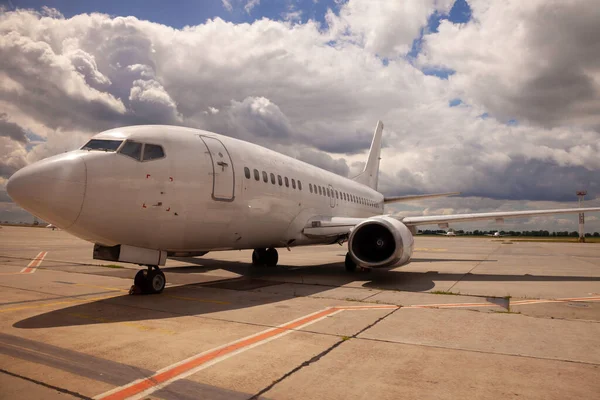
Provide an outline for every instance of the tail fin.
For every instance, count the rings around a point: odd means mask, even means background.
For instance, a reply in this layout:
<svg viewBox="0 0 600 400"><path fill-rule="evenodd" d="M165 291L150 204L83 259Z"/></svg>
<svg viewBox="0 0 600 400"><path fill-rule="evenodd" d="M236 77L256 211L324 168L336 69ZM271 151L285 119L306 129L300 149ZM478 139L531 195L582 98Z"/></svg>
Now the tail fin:
<svg viewBox="0 0 600 400"><path fill-rule="evenodd" d="M382 121L378 121L373 138L367 162L364 169L360 174L353 178L353 180L377 190L381 147L383 125Z"/></svg>

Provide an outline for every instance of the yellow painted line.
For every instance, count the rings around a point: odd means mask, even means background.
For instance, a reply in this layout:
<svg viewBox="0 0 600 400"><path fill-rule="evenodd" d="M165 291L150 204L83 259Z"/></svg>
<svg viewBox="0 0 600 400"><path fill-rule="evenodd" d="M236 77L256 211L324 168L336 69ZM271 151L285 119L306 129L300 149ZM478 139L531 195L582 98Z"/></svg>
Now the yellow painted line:
<svg viewBox="0 0 600 400"><path fill-rule="evenodd" d="M414 251L422 251L439 252L443 252L448 250L445 248L415 248Z"/></svg>
<svg viewBox="0 0 600 400"><path fill-rule="evenodd" d="M57 305L77 303L82 303L95 301L108 299L116 296L104 296L106 297L101 297L81 299L75 299L56 302L49 303L45 303L33 305L9 308L0 309L0 313L29 309L33 309L47 307L51 307Z"/></svg>
<svg viewBox="0 0 600 400"><path fill-rule="evenodd" d="M207 299L191 297L179 296L168 294L163 292L160 296L167 297L182 300L199 302L206 303L210 303L227 305L232 303L218 300ZM79 283L75 284L79 286L84 286L104 289L107 290L119 291L128 293L128 290L123 289L119 288L108 287L88 284Z"/></svg>
<svg viewBox="0 0 600 400"><path fill-rule="evenodd" d="M86 314L78 313L69 313L68 315L83 319L90 320L97 322L106 323L114 323L139 330L139 331L154 332L160 332L169 335L173 335L177 333L176 331L144 325L139 323L124 321L120 321L102 317L98 317Z"/></svg>
<svg viewBox="0 0 600 400"><path fill-rule="evenodd" d="M197 298L191 297L177 296L163 293L163 296L169 297L170 298L182 300L199 302L206 303L210 303L226 305L231 304L230 302L217 300L207 299Z"/></svg>
<svg viewBox="0 0 600 400"><path fill-rule="evenodd" d="M113 291L116 291L127 292L129 291L121 288L108 287L96 285L80 283L77 283L74 285L79 286L83 286L97 288Z"/></svg>

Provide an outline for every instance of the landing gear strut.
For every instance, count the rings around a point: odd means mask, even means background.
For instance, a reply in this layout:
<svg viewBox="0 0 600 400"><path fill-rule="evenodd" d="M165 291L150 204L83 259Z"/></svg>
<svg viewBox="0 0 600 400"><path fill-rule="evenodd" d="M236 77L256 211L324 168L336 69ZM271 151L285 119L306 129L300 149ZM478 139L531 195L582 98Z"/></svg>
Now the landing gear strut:
<svg viewBox="0 0 600 400"><path fill-rule="evenodd" d="M346 271L350 272L354 272L356 270L357 266L356 264L353 260L349 252L348 252L345 257L345 267Z"/></svg>
<svg viewBox="0 0 600 400"><path fill-rule="evenodd" d="M252 254L252 264L256 266L266 266L273 267L277 265L278 259L278 251L274 248L270 248L268 249L255 249Z"/></svg>
<svg viewBox="0 0 600 400"><path fill-rule="evenodd" d="M135 275L134 284L130 289L129 294L156 294L160 293L164 290L166 283L166 279L164 274L158 266L148 266L148 268L140 271Z"/></svg>

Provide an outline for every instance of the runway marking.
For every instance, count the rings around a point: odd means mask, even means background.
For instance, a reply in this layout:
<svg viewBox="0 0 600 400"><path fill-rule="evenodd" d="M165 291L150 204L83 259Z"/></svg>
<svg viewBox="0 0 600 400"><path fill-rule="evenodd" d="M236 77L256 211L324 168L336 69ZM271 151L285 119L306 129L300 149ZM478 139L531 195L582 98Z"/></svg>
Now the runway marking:
<svg viewBox="0 0 600 400"><path fill-rule="evenodd" d="M520 305L540 304L551 303L579 302L600 301L600 296L595 296L593 297L569 298L564 298L549 300L551 299L539 299L523 300L511 302L511 306Z"/></svg>
<svg viewBox="0 0 600 400"><path fill-rule="evenodd" d="M443 252L448 250L445 248L415 248L414 250L415 252L420 251L421 251L428 252L426 251L433 252Z"/></svg>
<svg viewBox="0 0 600 400"><path fill-rule="evenodd" d="M176 331L145 325L139 323L123 321L119 321L108 318L100 317L95 316L82 313L69 313L68 315L83 319L89 320L101 323L114 323L125 326L130 327L142 331L159 332L168 335L174 335L177 333Z"/></svg>
<svg viewBox="0 0 600 400"><path fill-rule="evenodd" d="M46 257L47 253L46 251L42 251L38 253L38 254L28 265L28 266L24 268L19 272L22 273L34 273L36 269L40 266L45 257Z"/></svg>
<svg viewBox="0 0 600 400"><path fill-rule="evenodd" d="M178 296L169 294L163 292L161 296L181 300L192 301L206 303L210 303L226 305L231 304L230 302L218 300L206 299L192 297ZM124 289L87 284L78 283L75 285L82 286L100 288L108 290L124 292L130 292Z"/></svg>
<svg viewBox="0 0 600 400"><path fill-rule="evenodd" d="M99 395L93 398L114 400L125 399L140 399L176 381L187 377L201 370L248 350L261 345L308 326L345 310L397 309L401 307L393 305L375 305L371 306L361 306L335 307L327 308L286 323L229 343L196 355L158 371L150 377L134 381L127 385L116 388L108 392Z"/></svg>
<svg viewBox="0 0 600 400"><path fill-rule="evenodd" d="M18 311L26 309L32 309L45 307L49 307L57 305L65 304L80 303L97 301L109 299L116 296L106 296L104 297L98 297L86 299L75 299L49 303L32 305L28 306L24 306L9 308L0 309L0 313L15 311ZM39 300L42 301L44 300Z"/></svg>

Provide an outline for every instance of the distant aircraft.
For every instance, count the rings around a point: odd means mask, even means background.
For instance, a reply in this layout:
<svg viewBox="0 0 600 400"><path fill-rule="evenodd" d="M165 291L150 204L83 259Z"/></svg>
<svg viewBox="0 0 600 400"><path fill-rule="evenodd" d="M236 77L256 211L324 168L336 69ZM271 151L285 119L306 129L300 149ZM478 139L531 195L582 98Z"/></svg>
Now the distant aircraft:
<svg viewBox="0 0 600 400"><path fill-rule="evenodd" d="M486 234L486 236L499 237L500 237L511 236L509 235L500 234L500 232L498 231L494 232L496 233L490 234Z"/></svg>
<svg viewBox="0 0 600 400"><path fill-rule="evenodd" d="M450 230L444 233L437 233L437 235L450 236L459 236L463 234L456 233L454 230Z"/></svg>
<svg viewBox="0 0 600 400"><path fill-rule="evenodd" d="M54 230L58 228L56 226L52 224L49 224L45 227L48 228L52 228L50 229Z"/></svg>
<svg viewBox="0 0 600 400"><path fill-rule="evenodd" d="M364 170L351 180L260 146L211 132L181 127L156 125L119 128L97 134L82 148L39 161L16 172L7 182L6 191L20 206L46 221L76 236L94 243L93 257L97 259L138 264L148 267L135 274L134 292L159 293L165 288L166 278L159 266L164 266L168 256L193 257L211 251L238 249L254 249L251 262L255 265L275 266L279 260L276 248L349 242L344 264L347 270L355 270L357 266L368 268L391 268L409 263L413 252L415 234L418 226L480 220L500 220L504 218L600 211L600 208L545 210L450 215L395 217L384 214L384 204L451 195L456 193L387 197L377 191L383 123L378 122Z"/></svg>

